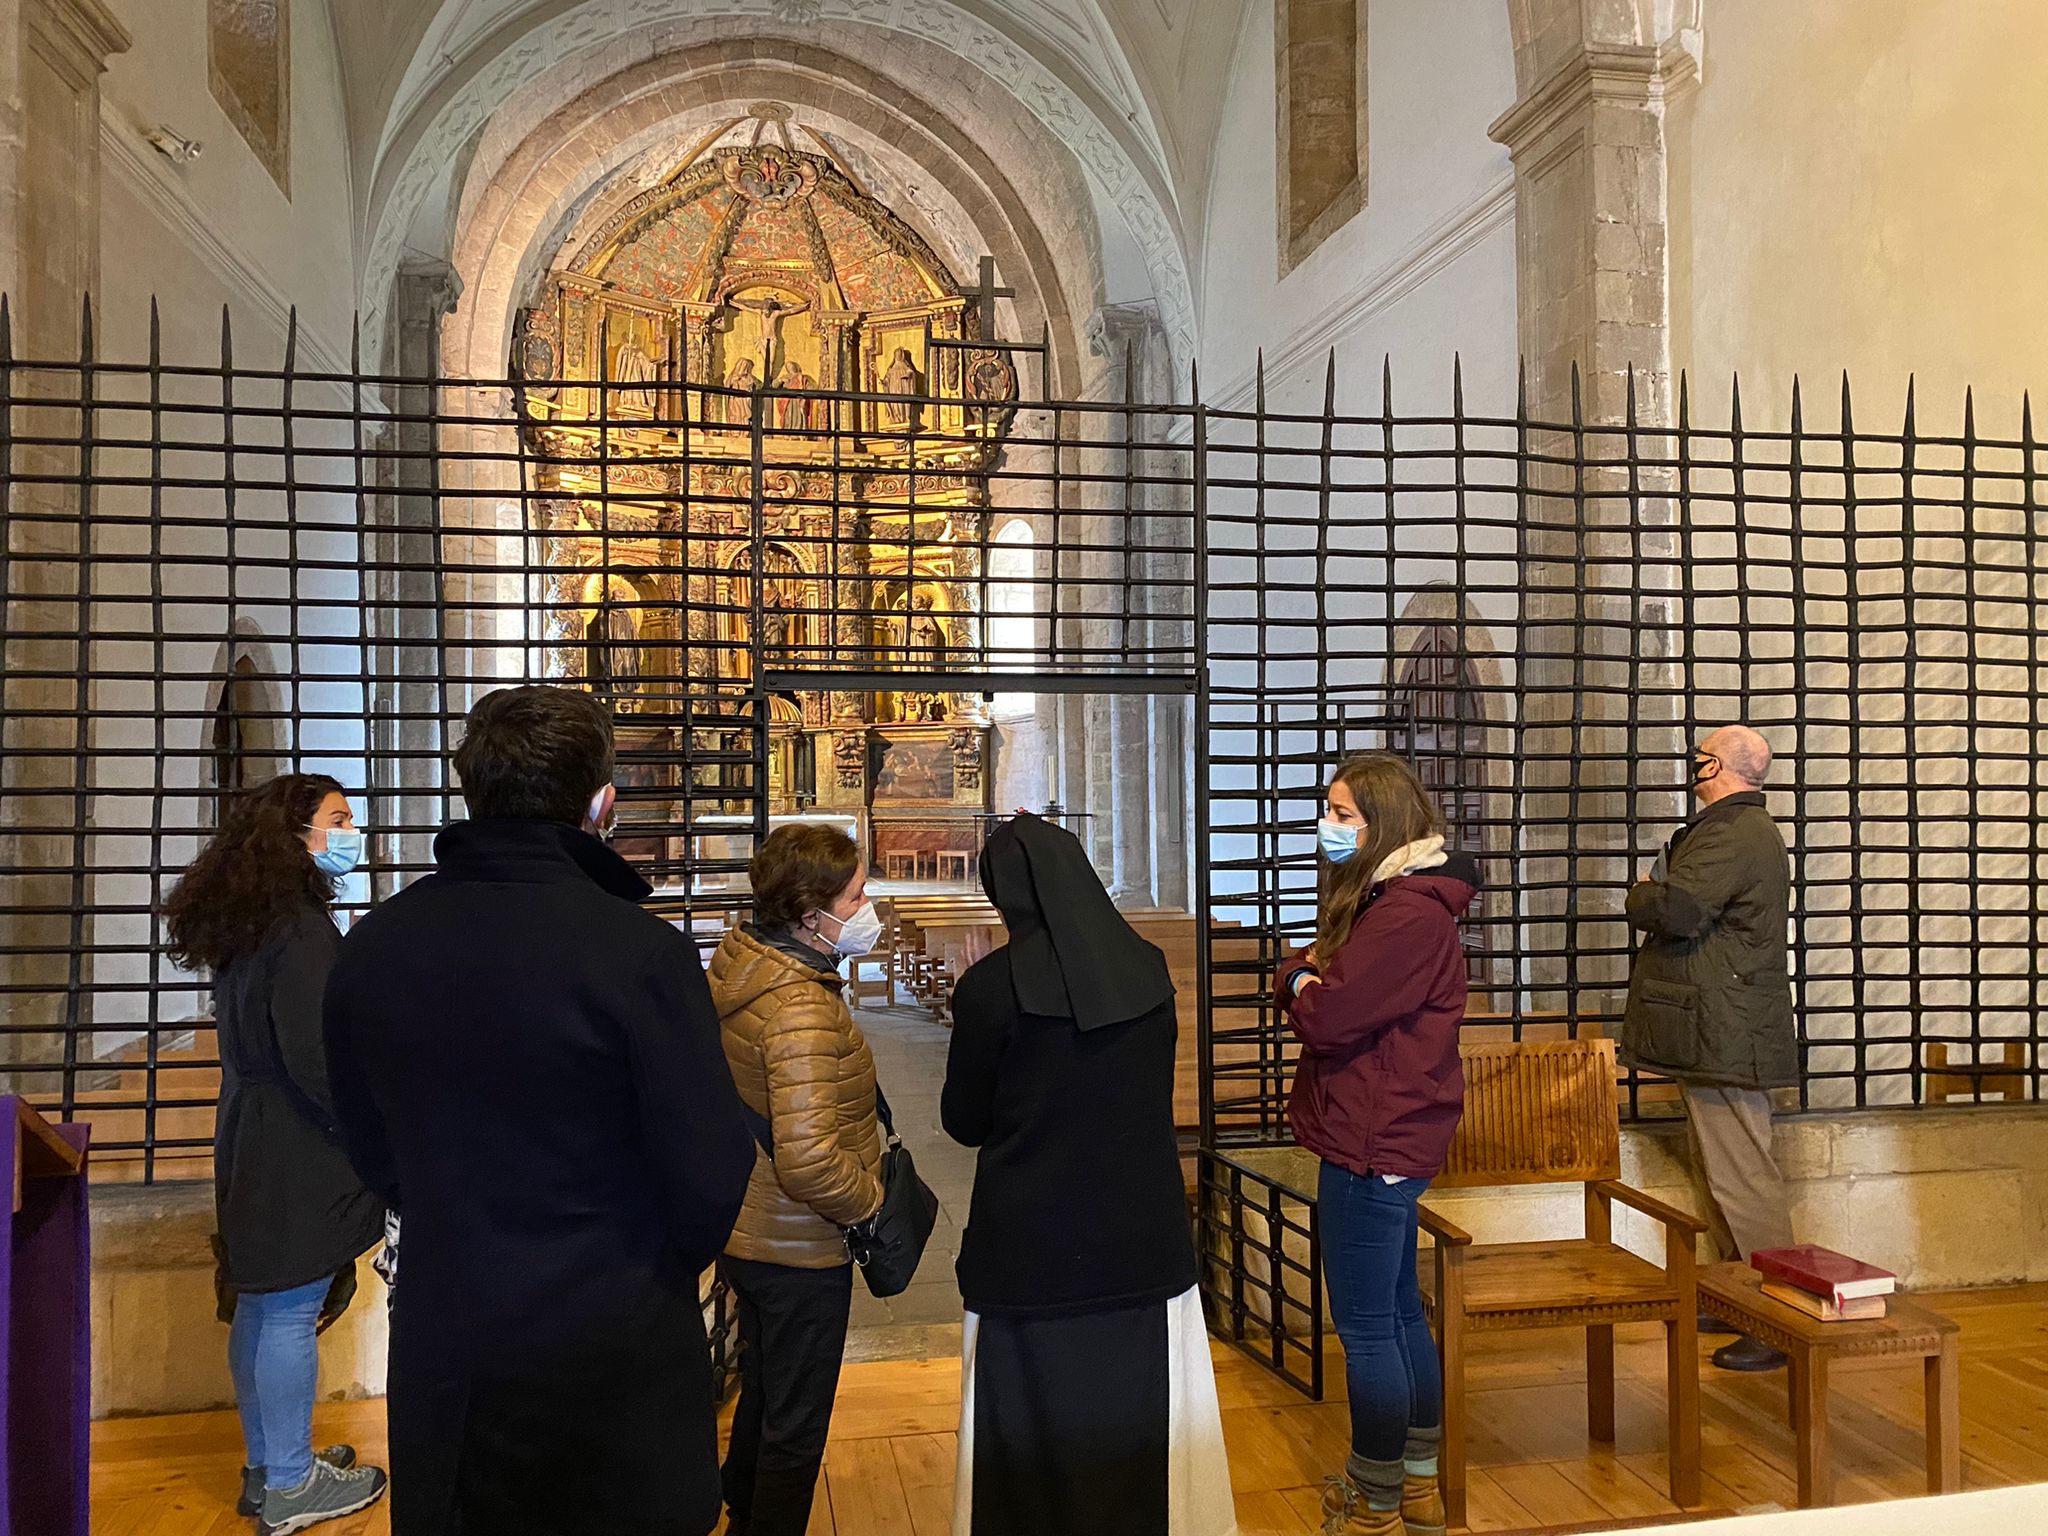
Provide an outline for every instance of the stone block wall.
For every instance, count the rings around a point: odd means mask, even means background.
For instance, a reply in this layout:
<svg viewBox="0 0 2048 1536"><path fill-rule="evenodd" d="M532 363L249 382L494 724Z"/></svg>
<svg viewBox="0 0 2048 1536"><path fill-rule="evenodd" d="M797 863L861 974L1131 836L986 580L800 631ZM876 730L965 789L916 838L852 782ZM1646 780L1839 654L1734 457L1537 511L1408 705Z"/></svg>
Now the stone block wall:
<svg viewBox="0 0 2048 1536"><path fill-rule="evenodd" d="M2048 1106L1972 1106L1780 1115L1775 1126L1774 1151L1792 1189L1794 1230L1799 1239L1846 1251L1896 1272L1906 1290L1936 1290L2048 1280ZM1581 1187L1574 1184L1446 1191L1426 1197L1432 1208L1470 1232L1478 1243L1578 1238L1584 1229ZM1625 1127L1622 1138L1622 1179L1635 1188L1696 1214L1704 1207L1683 1122ZM1295 1189L1314 1188L1315 1159L1298 1149L1270 1149L1244 1154L1244 1161ZM1615 1206L1615 1240L1660 1263L1663 1255L1662 1227L1632 1211ZM1269 1241L1263 1218L1250 1211L1244 1225L1254 1245ZM1270 1268L1253 1248L1246 1269L1254 1283L1268 1281ZM1307 1242L1290 1235L1282 1240L1290 1259L1306 1264ZM1303 1293L1299 1276L1289 1275L1290 1294ZM1251 1307L1254 1321L1265 1321L1264 1305ZM1701 1261L1718 1258L1703 1241Z"/></svg>
<svg viewBox="0 0 2048 1536"><path fill-rule="evenodd" d="M92 1190L92 1398L95 1417L192 1411L233 1405L234 1392L227 1365L228 1328L217 1320L210 1237L214 1229L213 1192L210 1182L149 1185L100 1185ZM349 1311L320 1337L320 1396L326 1400L372 1396L383 1392L389 1328L385 1289L365 1258L358 1263L359 1291Z"/></svg>
<svg viewBox="0 0 2048 1536"><path fill-rule="evenodd" d="M1799 1239L1840 1249L1897 1272L1906 1289L1943 1289L2048 1279L2048 1106L1959 1106L1779 1116L1773 1148L1792 1188L1794 1229ZM1484 1242L1577 1236L1583 1212L1576 1186L1448 1192L1429 1202ZM1624 1130L1623 1181L1694 1213L1703 1207L1682 1122ZM1649 1257L1662 1259L1662 1229L1636 1214L1616 1208L1616 1239Z"/></svg>

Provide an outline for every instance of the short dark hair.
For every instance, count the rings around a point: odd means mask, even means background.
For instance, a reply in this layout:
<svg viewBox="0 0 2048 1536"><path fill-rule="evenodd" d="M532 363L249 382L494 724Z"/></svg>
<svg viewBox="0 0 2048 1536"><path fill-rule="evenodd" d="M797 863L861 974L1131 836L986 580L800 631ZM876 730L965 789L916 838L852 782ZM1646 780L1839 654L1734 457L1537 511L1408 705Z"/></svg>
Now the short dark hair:
<svg viewBox="0 0 2048 1536"><path fill-rule="evenodd" d="M478 700L468 713L463 740L453 757L465 802L472 818L531 818L581 825L593 794L613 780L615 757L612 724L607 710L586 692L563 687L528 685L495 690Z"/></svg>
<svg viewBox="0 0 2048 1536"><path fill-rule="evenodd" d="M757 925L773 930L794 928L808 912L828 908L860 869L859 849L853 839L837 828L817 823L793 823L774 829L755 851L748 865Z"/></svg>

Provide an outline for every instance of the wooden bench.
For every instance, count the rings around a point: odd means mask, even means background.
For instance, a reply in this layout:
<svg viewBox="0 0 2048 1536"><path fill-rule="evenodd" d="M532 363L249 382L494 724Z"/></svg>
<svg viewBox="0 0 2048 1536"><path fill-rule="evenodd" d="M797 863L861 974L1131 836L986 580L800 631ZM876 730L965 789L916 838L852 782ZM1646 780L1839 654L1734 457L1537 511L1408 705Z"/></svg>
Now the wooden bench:
<svg viewBox="0 0 2048 1536"><path fill-rule="evenodd" d="M887 898L875 900L876 915L882 923L882 933L873 950L850 959L847 971L847 999L852 1007L859 1008L872 998L880 997L885 1006L894 1007L897 982L897 970L894 939L895 929Z"/></svg>
<svg viewBox="0 0 2048 1536"><path fill-rule="evenodd" d="M1762 1293L1760 1274L1744 1263L1710 1265L1698 1276L1700 1304L1705 1310L1790 1356L1790 1412L1796 1443L1798 1501L1801 1508L1829 1504L1833 1495L1828 1430L1830 1364L1839 1359L1875 1356L1922 1359L1925 1397L1926 1476L1929 1494L1960 1490L1959 1326L1902 1296L1890 1296L1886 1318L1860 1322L1823 1322Z"/></svg>
<svg viewBox="0 0 2048 1536"><path fill-rule="evenodd" d="M1585 1231L1581 1239L1484 1245L1422 1204L1419 1223L1432 1239L1433 1289L1425 1286L1425 1308L1436 1325L1445 1384L1440 1480L1451 1525L1466 1522L1466 1399L1464 1337L1468 1333L1568 1326L1586 1329L1589 1431L1593 1440L1612 1444L1615 1435L1614 1324L1658 1320L1666 1329L1670 1498L1683 1508L1700 1502L1700 1435L1694 1243L1704 1223L1620 1183L1619 1107L1613 1041L1584 1039L1520 1044L1471 1044L1460 1047L1466 1079L1465 1113L1433 1190L1563 1182L1584 1184ZM1667 1257L1661 1267L1612 1242L1612 1205L1619 1201L1664 1225Z"/></svg>
<svg viewBox="0 0 2048 1536"><path fill-rule="evenodd" d="M911 994L941 1018L949 1015L952 985L971 962L1004 940L1001 916L982 896L954 893L901 896L889 899L896 932L894 941Z"/></svg>
<svg viewBox="0 0 2048 1536"><path fill-rule="evenodd" d="M1931 1042L1926 1046L1924 1102L1933 1104L1965 1099L1971 1102L2017 1102L2025 1099L2027 1089L2026 1042L2017 1040L1985 1041L1973 1063L1952 1062L1949 1042ZM1996 1057L1987 1059L1987 1048L1994 1043L2000 1047Z"/></svg>

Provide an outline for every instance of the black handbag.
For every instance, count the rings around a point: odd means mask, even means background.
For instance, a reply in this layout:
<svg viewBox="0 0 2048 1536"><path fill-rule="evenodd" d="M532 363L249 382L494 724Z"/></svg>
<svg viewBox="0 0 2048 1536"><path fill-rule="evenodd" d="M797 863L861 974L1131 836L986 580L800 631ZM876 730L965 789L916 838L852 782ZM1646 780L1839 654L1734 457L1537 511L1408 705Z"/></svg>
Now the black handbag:
<svg viewBox="0 0 2048 1536"><path fill-rule="evenodd" d="M913 1281L936 1221L940 1201L917 1173L912 1155L895 1132L888 1102L877 1086L877 1113L885 1138L881 1169L884 1197L877 1214L860 1227L844 1229L848 1247L872 1295L883 1299L901 1294Z"/></svg>
<svg viewBox="0 0 2048 1536"><path fill-rule="evenodd" d="M882 1299L901 1294L912 1282L936 1222L940 1201L917 1173L912 1155L896 1134L889 1105L878 1084L876 1099L877 1116L885 1137L880 1175L885 1194L878 1212L861 1226L841 1228L847 1247L872 1295ZM755 1140L773 1161L772 1128L767 1118L741 1102Z"/></svg>

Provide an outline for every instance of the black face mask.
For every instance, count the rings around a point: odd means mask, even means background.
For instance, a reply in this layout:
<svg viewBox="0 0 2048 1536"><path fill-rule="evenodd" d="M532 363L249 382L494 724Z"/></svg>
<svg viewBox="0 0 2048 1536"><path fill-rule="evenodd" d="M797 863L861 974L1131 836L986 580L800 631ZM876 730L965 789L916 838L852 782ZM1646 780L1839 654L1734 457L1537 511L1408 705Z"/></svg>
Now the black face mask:
<svg viewBox="0 0 2048 1536"><path fill-rule="evenodd" d="M1703 785L1718 777L1723 766L1718 758L1710 754L1702 756L1696 755L1691 760L1691 783L1695 786Z"/></svg>

